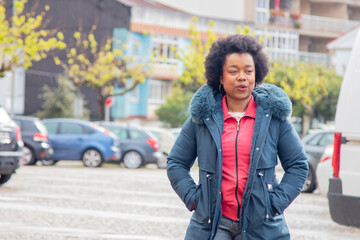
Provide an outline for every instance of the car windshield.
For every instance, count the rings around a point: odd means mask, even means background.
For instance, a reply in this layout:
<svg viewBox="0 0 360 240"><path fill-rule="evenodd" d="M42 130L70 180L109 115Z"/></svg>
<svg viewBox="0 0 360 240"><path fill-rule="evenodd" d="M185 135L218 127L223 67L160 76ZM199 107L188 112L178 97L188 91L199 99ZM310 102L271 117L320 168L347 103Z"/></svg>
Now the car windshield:
<svg viewBox="0 0 360 240"><path fill-rule="evenodd" d="M10 122L11 120L10 116L8 114L4 109L0 107L0 122Z"/></svg>

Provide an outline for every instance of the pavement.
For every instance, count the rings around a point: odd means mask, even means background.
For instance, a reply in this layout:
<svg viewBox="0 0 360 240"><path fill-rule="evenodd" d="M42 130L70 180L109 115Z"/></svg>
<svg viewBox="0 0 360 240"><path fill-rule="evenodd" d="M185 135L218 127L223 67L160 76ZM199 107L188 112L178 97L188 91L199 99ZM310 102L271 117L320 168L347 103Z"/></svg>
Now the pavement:
<svg viewBox="0 0 360 240"><path fill-rule="evenodd" d="M104 167L95 169L83 167L82 162L60 161L56 166L22 166L7 184L0 187L0 240L33 240L64 239L68 240L79 239L113 239L136 240L172 240L183 239L191 215L177 196L172 190L166 175L166 170L158 169L152 165L139 169L127 169L121 165L105 164ZM301 194L285 212L286 219L292 236L291 240L339 240L360 239L360 229L338 225L331 220L328 209L327 199L319 194ZM193 169L192 174L197 179L197 169Z"/></svg>

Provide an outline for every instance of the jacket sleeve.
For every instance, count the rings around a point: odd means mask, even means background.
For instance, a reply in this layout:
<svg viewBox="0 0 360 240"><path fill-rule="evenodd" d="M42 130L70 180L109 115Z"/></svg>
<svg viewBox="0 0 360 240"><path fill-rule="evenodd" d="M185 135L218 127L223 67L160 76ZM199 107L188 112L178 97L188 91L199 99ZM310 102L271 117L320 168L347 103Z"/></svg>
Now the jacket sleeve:
<svg viewBox="0 0 360 240"><path fill-rule="evenodd" d="M290 121L287 119L280 123L279 137L278 148L278 155L281 162L283 168L285 172L281 181L278 187L271 196L272 205L274 206L279 213L284 213L283 212L290 204L300 193L308 174L308 161L301 142L299 137Z"/></svg>
<svg viewBox="0 0 360 240"><path fill-rule="evenodd" d="M185 204L187 208L191 211L196 199L196 185L193 179L190 174L190 170L197 156L196 152L196 124L189 118L185 123L179 135L176 140L168 157L167 168L167 174L172 186L174 190Z"/></svg>

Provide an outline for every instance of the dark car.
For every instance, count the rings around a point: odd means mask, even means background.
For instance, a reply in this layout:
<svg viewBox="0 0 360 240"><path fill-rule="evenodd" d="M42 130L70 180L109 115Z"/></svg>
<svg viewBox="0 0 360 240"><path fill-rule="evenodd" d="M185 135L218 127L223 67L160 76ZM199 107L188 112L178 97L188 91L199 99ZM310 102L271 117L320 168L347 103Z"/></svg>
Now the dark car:
<svg viewBox="0 0 360 240"><path fill-rule="evenodd" d="M104 128L88 121L73 119L58 118L56 119L45 119L43 122L47 128L49 135L49 139L54 151L52 157L52 161L67 160L82 160L86 167L99 167L106 161L115 161L121 158L121 153L117 136Z"/></svg>
<svg viewBox="0 0 360 240"><path fill-rule="evenodd" d="M21 133L20 129L14 121L10 117L6 111L0 105L0 185L5 183L10 179L12 174L15 173L16 169L19 168L22 160L23 152L22 148L23 146L23 142L21 137Z"/></svg>
<svg viewBox="0 0 360 240"><path fill-rule="evenodd" d="M21 130L21 133L24 144L24 149L23 147L24 152L23 165L34 165L39 160L49 160L53 152L53 150L48 139L48 134L47 130L45 126L39 119L34 117L18 116L13 116L12 119L17 123Z"/></svg>
<svg viewBox="0 0 360 240"><path fill-rule="evenodd" d="M309 171L308 176L304 185L302 191L310 193L316 189L317 185L316 169L319 162L324 151L325 147L334 141L334 130L311 130L308 135L305 136L302 140L306 154L307 154L309 166Z"/></svg>
<svg viewBox="0 0 360 240"><path fill-rule="evenodd" d="M160 146L157 138L153 134L141 127L125 125L117 123L109 122L100 122L99 124L105 128L113 132L118 136L123 154L122 160L127 168L138 168L146 164L151 163L156 163L159 168L163 168L161 161L162 154L159 150Z"/></svg>

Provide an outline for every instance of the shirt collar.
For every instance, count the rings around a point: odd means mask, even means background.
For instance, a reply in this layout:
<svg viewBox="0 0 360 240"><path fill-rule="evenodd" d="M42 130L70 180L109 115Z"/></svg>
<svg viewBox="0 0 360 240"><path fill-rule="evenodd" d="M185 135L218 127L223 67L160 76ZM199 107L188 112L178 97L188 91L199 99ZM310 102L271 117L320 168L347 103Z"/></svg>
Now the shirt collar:
<svg viewBox="0 0 360 240"><path fill-rule="evenodd" d="M250 117L255 119L256 113L256 108L257 106L252 95L251 94L251 98L248 104L247 108L245 112L244 117ZM226 103L226 96L225 94L222 100L222 107L224 118L225 120L230 117L232 117L232 115L228 113L228 109Z"/></svg>

